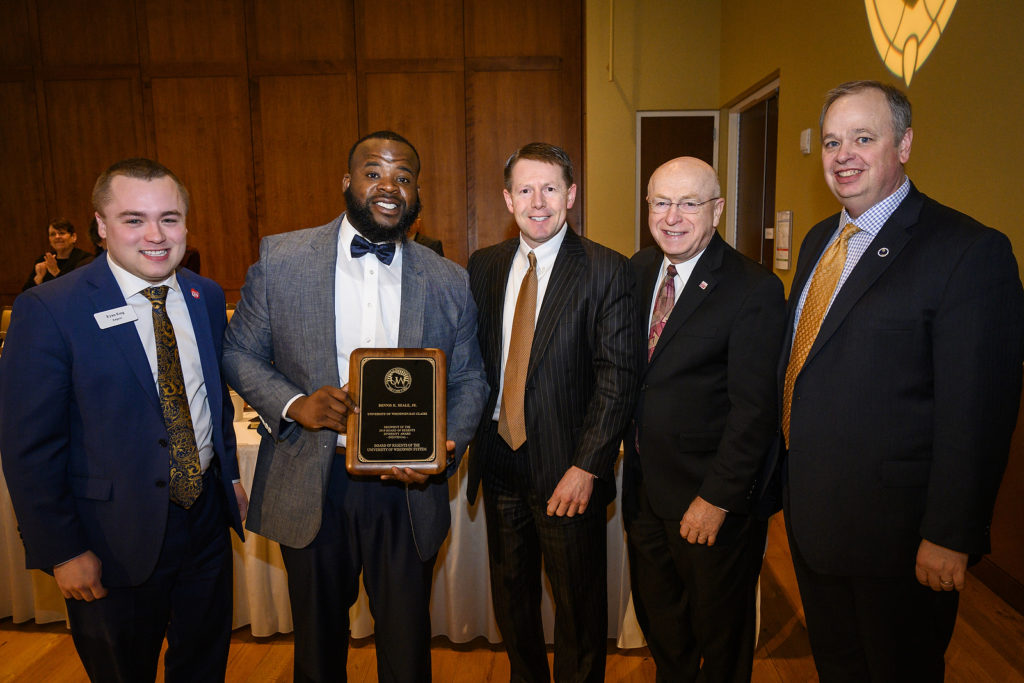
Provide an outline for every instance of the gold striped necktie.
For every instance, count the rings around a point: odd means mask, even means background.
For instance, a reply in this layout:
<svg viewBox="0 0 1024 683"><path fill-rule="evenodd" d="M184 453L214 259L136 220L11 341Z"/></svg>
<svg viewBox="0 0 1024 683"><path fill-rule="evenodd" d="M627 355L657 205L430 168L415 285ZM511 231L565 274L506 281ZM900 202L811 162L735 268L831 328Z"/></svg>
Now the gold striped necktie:
<svg viewBox="0 0 1024 683"><path fill-rule="evenodd" d="M156 342L158 375L158 388L161 407L170 442L170 499L186 509L192 505L202 492L202 474L198 452L174 330L166 311L167 286L145 288L142 293L152 303L154 333Z"/></svg>
<svg viewBox="0 0 1024 683"><path fill-rule="evenodd" d="M824 252L813 275L795 333L790 356L785 375L782 420L782 428L787 448L789 444L790 424L793 394L796 379L805 362L817 335L845 265L849 239L860 229L850 221L844 227L840 235Z"/></svg>

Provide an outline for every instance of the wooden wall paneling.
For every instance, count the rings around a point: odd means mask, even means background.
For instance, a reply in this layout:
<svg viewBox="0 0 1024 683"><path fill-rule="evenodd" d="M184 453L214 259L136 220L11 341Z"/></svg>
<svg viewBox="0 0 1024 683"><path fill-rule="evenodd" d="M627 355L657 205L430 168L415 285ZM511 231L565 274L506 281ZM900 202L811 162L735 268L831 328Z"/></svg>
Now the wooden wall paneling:
<svg viewBox="0 0 1024 683"><path fill-rule="evenodd" d="M422 214L422 229L425 234L443 240L445 256L465 266L468 258L466 186L465 106L463 73L459 72L442 73L400 73L367 75L363 101L366 105L365 132L390 129L406 137L416 148L421 158L422 167L419 181L424 208Z"/></svg>
<svg viewBox="0 0 1024 683"><path fill-rule="evenodd" d="M357 106L354 94L355 75L350 74L265 77L258 79L258 95L254 97L259 115L254 117L257 189L257 203L259 210L258 238L271 234L324 224L339 215L344 208L342 181L347 169L347 156L350 147L358 137Z"/></svg>
<svg viewBox="0 0 1024 683"><path fill-rule="evenodd" d="M355 0L355 24L359 30L356 40L360 60L463 59L463 16L462 3L449 0L393 0L384 5L373 0Z"/></svg>
<svg viewBox="0 0 1024 683"><path fill-rule="evenodd" d="M7 67L26 67L34 62L33 49L35 44L33 26L30 22L30 16L27 0L6 0L0 3L0 68Z"/></svg>
<svg viewBox="0 0 1024 683"><path fill-rule="evenodd" d="M552 2L548 0L465 0L465 20L466 28L465 51L466 57L531 57L554 54L567 57L579 48L572 45L582 33L580 0L567 0L563 2Z"/></svg>
<svg viewBox="0 0 1024 683"><path fill-rule="evenodd" d="M256 246L249 237L255 230L255 215L249 97L247 79L236 77L207 77L203 78L153 78L151 86L156 136L156 158L174 171L188 188L192 199L188 220L189 242L201 252L202 274L218 281L224 289L237 294L249 265L256 260Z"/></svg>
<svg viewBox="0 0 1024 683"><path fill-rule="evenodd" d="M137 64L139 60L136 26L135 0L92 0L85 2L78 0L35 0L37 13L41 63L46 66L77 65L118 65Z"/></svg>
<svg viewBox="0 0 1024 683"><path fill-rule="evenodd" d="M161 67L169 65L188 65L189 75L212 75L218 72L239 73L240 66L243 74L246 55L244 9L241 0L143 0L145 38L148 44L147 57L149 67L154 75L180 75L164 72Z"/></svg>
<svg viewBox="0 0 1024 683"><path fill-rule="evenodd" d="M246 34L249 50L250 71L259 74L266 70L281 69L296 65L304 67L307 73L317 70L354 70L355 52L353 22L353 0L246 0Z"/></svg>
<svg viewBox="0 0 1024 683"><path fill-rule="evenodd" d="M582 155L582 127L579 112L580 91L566 88L564 71L475 71L467 73L468 185L470 210L469 235L471 250L491 245L516 235L518 231L502 197L504 163L509 155L524 144L535 141L548 142L563 147L572 159L578 189L575 203L569 214L569 222L579 232L582 227L581 222L584 188L581 182Z"/></svg>
<svg viewBox="0 0 1024 683"><path fill-rule="evenodd" d="M0 81L0 146L4 150L3 161L0 165L0 224L3 228L4 238L0 240L0 305L9 305L31 271L32 263L47 248L46 227L50 218L47 213L43 177L43 166L40 151L36 99L32 80Z"/></svg>
<svg viewBox="0 0 1024 683"><path fill-rule="evenodd" d="M46 129L49 141L49 167L53 185L52 218L65 217L72 221L78 231L80 246L89 251L93 250L86 231L92 215L91 194L95 179L111 164L121 159L145 154L146 150L142 113L141 86L138 77L89 80L57 80L44 82Z"/></svg>

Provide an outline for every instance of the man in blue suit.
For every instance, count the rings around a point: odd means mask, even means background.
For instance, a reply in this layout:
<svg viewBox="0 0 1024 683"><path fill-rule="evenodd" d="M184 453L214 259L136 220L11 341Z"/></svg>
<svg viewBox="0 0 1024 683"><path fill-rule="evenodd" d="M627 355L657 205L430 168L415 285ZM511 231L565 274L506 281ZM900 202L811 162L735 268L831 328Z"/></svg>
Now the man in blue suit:
<svg viewBox="0 0 1024 683"><path fill-rule="evenodd" d="M358 596L361 570L374 620L379 681L429 681L431 673L429 601L434 561L451 523L447 479L459 465L453 456L445 473L429 477L397 466L381 478L349 476L345 467L346 416L355 403L348 395L349 358L354 348L439 348L447 358L447 432L449 452L461 455L473 434L488 390L476 335L476 311L465 270L405 236L419 211L419 155L408 141L392 131L375 131L356 142L349 155L349 172L341 179L348 211L326 225L264 238L259 260L248 272L242 295L225 339L225 371L232 386L257 410L265 423L253 484L249 529L279 542L287 571L295 634L294 681L345 681L350 607Z"/></svg>
<svg viewBox="0 0 1024 683"><path fill-rule="evenodd" d="M164 675L167 681L223 681L230 639L232 583L228 525L240 533L248 501L238 479L230 397L220 375L221 340L226 323L224 294L217 284L188 271L174 272L185 250L188 192L170 170L148 159L129 159L111 166L97 181L92 196L100 233L109 251L89 265L17 297L0 368L0 450L5 474L26 550L27 566L52 572L65 598L74 642L90 679L108 681L153 680L164 635L168 641Z"/></svg>

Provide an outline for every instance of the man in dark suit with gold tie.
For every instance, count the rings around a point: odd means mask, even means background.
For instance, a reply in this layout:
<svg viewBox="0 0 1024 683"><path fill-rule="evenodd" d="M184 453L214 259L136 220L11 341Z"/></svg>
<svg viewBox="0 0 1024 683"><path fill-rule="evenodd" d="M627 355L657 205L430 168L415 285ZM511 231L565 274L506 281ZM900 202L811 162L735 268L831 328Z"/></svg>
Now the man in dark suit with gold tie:
<svg viewBox="0 0 1024 683"><path fill-rule="evenodd" d="M783 449L775 470L784 485L784 504L791 549L816 666L822 681L943 681L945 651L955 624L959 591L965 586L967 565L990 550L989 525L1019 406L1024 339L1024 295L1010 243L1004 235L921 194L904 173L913 140L910 103L899 89L872 80L840 84L828 94L821 118L822 160L826 182L844 209L811 228L801 247L790 298L788 326L780 367Z"/></svg>
<svg viewBox="0 0 1024 683"><path fill-rule="evenodd" d="M497 622L508 651L513 681L550 681L541 616L541 559L551 582L555 608L554 680L603 681L607 635L607 612L605 507L615 494L613 466L634 393L636 362L631 352L633 316L628 262L619 254L576 235L565 219L576 198L571 161L562 149L545 143L530 143L519 150L506 161L504 199L521 232L517 238L474 252L469 261L470 285L480 313L478 333L491 392L470 454L469 499L474 502L479 482L483 481L493 600Z"/></svg>
<svg viewBox="0 0 1024 683"><path fill-rule="evenodd" d="M0 447L5 475L25 545L27 566L52 572L65 598L74 644L91 679L105 681L154 681L161 644L167 634L166 681L215 681L224 679L232 621L232 556L228 533L229 524L241 536L247 501L238 479L232 405L220 373L221 342L226 324L224 293L218 285L187 270L174 272L185 251L188 193L170 170L148 159L129 159L111 166L97 181L92 195L100 236L106 239L107 251L88 265L18 296L0 367Z"/></svg>

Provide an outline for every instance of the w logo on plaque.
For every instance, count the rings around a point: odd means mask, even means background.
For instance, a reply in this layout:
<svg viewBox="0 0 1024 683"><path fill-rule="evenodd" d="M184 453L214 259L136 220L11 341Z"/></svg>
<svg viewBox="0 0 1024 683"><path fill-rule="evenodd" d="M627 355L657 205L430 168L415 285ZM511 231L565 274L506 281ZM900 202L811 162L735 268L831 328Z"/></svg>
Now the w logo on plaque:
<svg viewBox="0 0 1024 683"><path fill-rule="evenodd" d="M385 373L384 382L386 388L393 393L403 393L411 387L412 381L412 376L406 369L399 367L393 367Z"/></svg>
<svg viewBox="0 0 1024 683"><path fill-rule="evenodd" d="M409 468L422 473L433 474L442 473L447 465L446 434L446 357L440 349L363 349L355 349L350 357L348 394L357 402L358 412L350 411L346 431L346 469L353 475L377 475L390 473L392 467Z"/></svg>
<svg viewBox="0 0 1024 683"><path fill-rule="evenodd" d="M895 75L903 78L908 87L915 73L919 70L937 44L958 0L865 0L867 17L877 51L888 69Z"/></svg>

